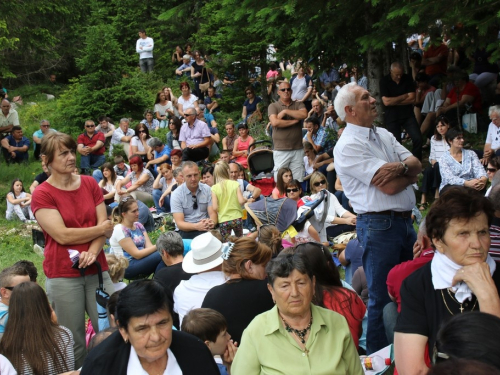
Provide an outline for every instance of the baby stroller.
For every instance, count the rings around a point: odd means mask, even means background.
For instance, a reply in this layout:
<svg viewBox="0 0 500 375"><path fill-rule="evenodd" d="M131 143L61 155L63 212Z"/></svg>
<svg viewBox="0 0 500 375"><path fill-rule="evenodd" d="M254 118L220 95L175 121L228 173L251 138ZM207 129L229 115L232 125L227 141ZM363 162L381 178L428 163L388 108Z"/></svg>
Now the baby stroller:
<svg viewBox="0 0 500 375"><path fill-rule="evenodd" d="M251 173L251 180L252 184L260 189L263 196L270 196L275 186L275 182L273 172L274 166L272 146L272 142L268 140L263 140L261 141L257 141L249 145L247 162L248 160L248 166ZM250 149L258 144L262 144L262 146L256 147L251 152Z"/></svg>
<svg viewBox="0 0 500 375"><path fill-rule="evenodd" d="M293 199L285 198L273 199L271 196L252 203L246 203L245 208L252 219L257 226L260 226L268 224L275 225L280 232L284 232L291 226L293 226L297 232L302 230L307 220L314 215L314 209L324 200L326 193L322 191L318 194L318 198L311 203L308 210L304 212L297 218L297 204Z"/></svg>

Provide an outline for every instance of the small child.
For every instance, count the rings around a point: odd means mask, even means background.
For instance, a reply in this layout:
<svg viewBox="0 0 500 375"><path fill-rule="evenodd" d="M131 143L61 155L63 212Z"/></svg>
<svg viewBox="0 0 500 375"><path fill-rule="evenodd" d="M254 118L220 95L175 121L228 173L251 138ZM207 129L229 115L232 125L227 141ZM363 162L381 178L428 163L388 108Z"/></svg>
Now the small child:
<svg viewBox="0 0 500 375"><path fill-rule="evenodd" d="M19 179L14 179L11 185L10 191L7 195L7 203L6 220L13 220L17 216L22 222L27 223L36 223L35 218L31 210L30 204L31 202L31 194L25 192L22 181Z"/></svg>
<svg viewBox="0 0 500 375"><path fill-rule="evenodd" d="M106 260L108 264L109 268L109 274L114 286L116 292L122 290L128 285L121 280L124 278L125 272L129 264L129 260L122 256L118 256L114 254L106 254Z"/></svg>
<svg viewBox="0 0 500 375"><path fill-rule="evenodd" d="M212 309L206 308L197 308L192 310L184 316L182 323L181 330L195 336L204 341L214 356L221 356L223 364L217 363L220 371L221 375L226 375L230 374L230 368L237 351L237 343L233 343L231 337L227 331L227 324L226 320L222 314Z"/></svg>

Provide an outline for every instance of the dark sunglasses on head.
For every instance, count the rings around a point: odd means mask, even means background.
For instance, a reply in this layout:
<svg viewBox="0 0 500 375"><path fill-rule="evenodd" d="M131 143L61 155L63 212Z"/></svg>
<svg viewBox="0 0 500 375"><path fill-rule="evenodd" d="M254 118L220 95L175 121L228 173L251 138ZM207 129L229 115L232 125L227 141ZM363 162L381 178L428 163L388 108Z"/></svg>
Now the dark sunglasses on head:
<svg viewBox="0 0 500 375"><path fill-rule="evenodd" d="M297 188L293 188L289 189L286 189L286 192L289 193L293 192L297 192L300 190Z"/></svg>
<svg viewBox="0 0 500 375"><path fill-rule="evenodd" d="M290 88L282 88L284 89L279 89L279 91L283 92L287 92L287 91L291 92L293 90Z"/></svg>
<svg viewBox="0 0 500 375"><path fill-rule="evenodd" d="M316 187L321 186L319 185L324 185L326 184L326 180L320 180L322 181L315 182L313 185Z"/></svg>
<svg viewBox="0 0 500 375"><path fill-rule="evenodd" d="M196 196L192 196L193 204L193 209L196 210L198 209L197 198Z"/></svg>

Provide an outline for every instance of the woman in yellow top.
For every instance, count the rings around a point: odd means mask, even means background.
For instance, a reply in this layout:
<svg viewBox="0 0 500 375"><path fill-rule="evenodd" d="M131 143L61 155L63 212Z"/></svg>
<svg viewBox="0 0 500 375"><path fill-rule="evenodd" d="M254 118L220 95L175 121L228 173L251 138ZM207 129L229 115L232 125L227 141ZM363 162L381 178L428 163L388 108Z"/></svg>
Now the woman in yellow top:
<svg viewBox="0 0 500 375"><path fill-rule="evenodd" d="M233 229L237 237L243 236L243 223L242 221L243 211L241 206L248 201L243 196L239 187L239 183L230 179L229 166L225 161L219 161L216 165L214 171L214 176L215 184L211 187L212 193L212 207L218 214L219 229L224 243L227 239Z"/></svg>

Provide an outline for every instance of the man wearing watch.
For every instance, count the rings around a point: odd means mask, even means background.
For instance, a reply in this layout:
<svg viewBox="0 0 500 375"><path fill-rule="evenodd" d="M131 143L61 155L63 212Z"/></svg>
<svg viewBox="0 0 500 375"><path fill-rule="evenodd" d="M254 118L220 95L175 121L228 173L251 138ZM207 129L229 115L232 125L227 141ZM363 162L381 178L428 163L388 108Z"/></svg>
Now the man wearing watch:
<svg viewBox="0 0 500 375"><path fill-rule="evenodd" d="M411 211L415 204L415 195L411 185L417 181L417 176L422 170L420 161L398 142L390 132L382 128L376 128L373 123L377 116L376 101L367 90L351 82L340 90L335 100L335 110L342 120L346 121L347 125L334 150L335 169L354 211L358 214L356 227L359 242L363 248L363 266L366 274L369 293L367 343L367 352L370 354L388 345L385 334L382 316L385 305L391 301L387 293L386 281L389 271L396 265L404 261L412 259L412 251L416 236L412 223Z"/></svg>

